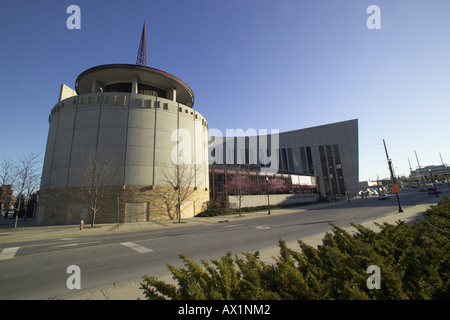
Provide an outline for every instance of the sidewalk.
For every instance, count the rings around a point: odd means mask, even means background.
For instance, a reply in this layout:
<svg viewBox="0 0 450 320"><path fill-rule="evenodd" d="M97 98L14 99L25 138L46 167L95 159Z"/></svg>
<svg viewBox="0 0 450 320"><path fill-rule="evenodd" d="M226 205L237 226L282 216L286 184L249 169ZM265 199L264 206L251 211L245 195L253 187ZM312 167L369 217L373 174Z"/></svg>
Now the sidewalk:
<svg viewBox="0 0 450 320"><path fill-rule="evenodd" d="M28 241L84 236L89 236L96 235L159 229L164 228L173 228L218 223L225 222L240 221L244 219L249 219L267 216L267 210L253 212L243 212L240 218L238 214L226 216L208 217L196 217L182 220L182 223L178 223L178 220L169 220L144 222L96 224L94 228L90 228L90 222L85 222L84 229L80 230L80 225L60 225L42 226L31 220L24 220L19 217L17 230L13 228L14 224L14 219L0 216L0 244L4 243ZM271 209L272 215L291 213L313 208L332 206L343 202L331 202L327 203L311 204L298 207L279 209ZM360 201L358 198L352 201Z"/></svg>
<svg viewBox="0 0 450 320"><path fill-rule="evenodd" d="M59 298L73 300L128 300L145 299L143 292L140 288L141 278L124 283L119 283L112 286L76 294L76 293ZM424 212L430 206L427 204L420 204L409 208L402 213L392 212L392 213L379 218L367 221L360 224L366 227L377 231L380 229L375 225L385 223L394 224L400 220L410 223L422 217ZM276 245L259 250L261 260L267 263L273 263L275 257L279 256L279 247ZM300 239L306 243L315 247L321 243L325 233L322 233ZM211 223L217 223L221 220L227 220L232 221L236 219L244 219L234 216L230 217L225 217L205 218ZM169 272L161 275L156 275L159 279L169 283L175 283ZM287 243L288 247L296 250L300 250L297 241L292 241ZM246 215L248 216L243 218L255 217L268 214L266 212L256 212ZM286 213L289 211L298 210L298 208L278 210ZM354 227L343 228L349 231L354 230ZM281 214L277 211L271 211L275 214ZM334 205L332 204L321 204L324 205Z"/></svg>

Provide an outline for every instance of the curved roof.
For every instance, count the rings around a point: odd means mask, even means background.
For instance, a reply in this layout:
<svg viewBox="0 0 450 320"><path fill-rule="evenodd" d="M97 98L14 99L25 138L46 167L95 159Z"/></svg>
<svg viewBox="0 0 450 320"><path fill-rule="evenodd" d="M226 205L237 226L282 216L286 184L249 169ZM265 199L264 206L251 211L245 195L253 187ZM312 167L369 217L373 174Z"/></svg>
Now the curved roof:
<svg viewBox="0 0 450 320"><path fill-rule="evenodd" d="M188 85L178 78L166 72L146 66L127 64L108 64L94 67L83 72L76 78L75 89L78 95L79 94L91 93L94 81L98 80L106 85L123 82L132 82L132 80L136 75L138 78L138 83L148 84L165 90L176 89L177 95L176 101L193 108L194 103L194 96L193 92Z"/></svg>

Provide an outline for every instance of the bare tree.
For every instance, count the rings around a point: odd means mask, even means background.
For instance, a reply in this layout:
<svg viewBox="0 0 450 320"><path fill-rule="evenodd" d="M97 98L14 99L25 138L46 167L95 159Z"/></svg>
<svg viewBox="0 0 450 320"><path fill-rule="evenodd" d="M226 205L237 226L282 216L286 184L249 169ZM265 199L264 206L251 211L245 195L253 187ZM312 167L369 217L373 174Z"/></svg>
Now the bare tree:
<svg viewBox="0 0 450 320"><path fill-rule="evenodd" d="M18 216L20 211L27 203L29 198L33 193L37 191L40 177L38 169L39 159L38 160L39 154L34 153L30 153L19 157L18 162L15 167L14 174L14 192L16 195L16 201L14 209L15 213L15 219L14 228L18 228L17 227Z"/></svg>
<svg viewBox="0 0 450 320"><path fill-rule="evenodd" d="M163 203L166 211L170 219L172 220L177 217L178 211L176 210L178 202L178 196L176 191L174 187L170 186L170 190L165 189L167 188L162 187L158 187L154 188L152 193L151 196L158 199L162 200Z"/></svg>
<svg viewBox="0 0 450 320"><path fill-rule="evenodd" d="M199 166L192 164L172 164L170 165L164 165L161 172L162 172L164 183L171 187L162 196L169 211L169 216L172 220L169 207L176 207L176 216L181 224L181 206L193 195L196 190L196 185L199 184L198 178Z"/></svg>
<svg viewBox="0 0 450 320"><path fill-rule="evenodd" d="M111 155L107 154L101 154L97 151L89 149L82 153L83 159L82 168L77 171L78 177L80 181L79 193L83 199L85 203L92 213L91 227L94 227L96 216L100 209L107 190L107 186L112 182L112 178L114 174L115 163Z"/></svg>
<svg viewBox="0 0 450 320"><path fill-rule="evenodd" d="M9 158L3 158L1 163L0 166L0 184L3 185L7 185L12 184L14 176L14 169L15 171L14 162Z"/></svg>

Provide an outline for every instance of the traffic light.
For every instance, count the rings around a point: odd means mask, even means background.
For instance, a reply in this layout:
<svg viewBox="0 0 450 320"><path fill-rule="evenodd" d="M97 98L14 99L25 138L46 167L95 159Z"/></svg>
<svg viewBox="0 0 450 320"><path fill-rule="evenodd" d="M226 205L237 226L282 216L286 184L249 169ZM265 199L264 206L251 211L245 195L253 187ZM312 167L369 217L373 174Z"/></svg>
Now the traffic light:
<svg viewBox="0 0 450 320"><path fill-rule="evenodd" d="M427 175L425 173L424 178L427 179Z"/></svg>

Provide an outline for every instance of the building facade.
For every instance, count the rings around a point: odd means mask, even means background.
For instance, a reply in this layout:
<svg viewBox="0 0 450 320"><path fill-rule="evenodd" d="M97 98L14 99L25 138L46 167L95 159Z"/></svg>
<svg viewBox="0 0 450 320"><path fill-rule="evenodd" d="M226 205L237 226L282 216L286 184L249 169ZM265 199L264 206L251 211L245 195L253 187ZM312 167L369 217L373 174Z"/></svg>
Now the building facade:
<svg viewBox="0 0 450 320"><path fill-rule="evenodd" d="M126 222L147 221L174 218L176 207L173 203L169 205L165 196L177 188L167 180L167 170L179 170L178 162L194 169L194 175L189 183L192 193L181 208L183 218L192 217L205 209L210 198L214 199L218 196L236 196L227 187L228 180L234 175L245 172L249 180L255 181L255 187L249 195L263 196L266 192L264 185L265 179L282 179L289 187L285 193L295 194L296 202L311 201L313 195L328 196L354 194L358 193L358 119L292 131L234 137L208 137L208 125L205 118L193 109L194 97L192 90L181 80L163 71L139 65L113 64L99 66L86 70L77 77L75 91L62 84L58 103L52 109L49 118L50 123L41 182L37 222L51 224L68 224L90 219L90 210L80 194L84 183L81 173L88 168L84 152L91 150L100 155L110 157L113 169L110 180L104 183L108 190L99 213L96 217L96 222Z"/></svg>
<svg viewBox="0 0 450 320"><path fill-rule="evenodd" d="M7 217L10 208L13 202L13 192L12 185L2 185L0 188L0 213L6 212L5 213L5 217Z"/></svg>
<svg viewBox="0 0 450 320"><path fill-rule="evenodd" d="M217 136L210 138L211 142L209 147L210 161L210 170L211 198L226 193L226 170L236 170L252 172L257 176L256 180L264 180L265 176L283 178L288 186L294 176L306 177L301 181L315 181L313 182L301 182L299 189L305 192L313 192L323 196L329 196L356 195L359 189L358 124L358 120L354 119L315 127L265 135L242 135L238 137L225 137ZM314 177L314 180L308 180L307 177Z"/></svg>
<svg viewBox="0 0 450 320"><path fill-rule="evenodd" d="M410 171L410 176L412 179L421 180L425 180L425 175L427 179L431 179L429 178L434 177L447 181L448 180L448 176L450 173L450 167L443 164L441 165L432 165L426 166L422 168Z"/></svg>
<svg viewBox="0 0 450 320"><path fill-rule="evenodd" d="M319 194L328 196L337 195L345 195L347 192L352 195L358 194L359 188L359 161L358 138L358 120L354 119L315 127L280 133L279 144L279 168L281 172L290 172L300 174L309 174L317 177Z"/></svg>
<svg viewBox="0 0 450 320"><path fill-rule="evenodd" d="M180 211L179 218L192 217L206 209L209 198L237 196L228 184L233 176L245 175L250 187L246 193L260 198L269 193L269 180L276 179L284 182L287 187L284 192L296 195L289 200L280 194L280 201L304 202L317 200L317 195L329 196L358 193L358 120L353 120L281 133L263 130L257 133L249 130L238 136L222 137L209 130L207 120L194 109L194 94L187 84L167 72L147 67L145 27L144 23L136 64L112 64L96 66L83 72L77 77L74 90L62 83L58 101L49 114L49 129L39 195L39 204L36 218L39 223L54 224L69 224L87 220L97 208L96 222L116 223L171 219ZM261 200L251 200L249 206Z"/></svg>
<svg viewBox="0 0 450 320"><path fill-rule="evenodd" d="M184 82L172 75L160 70L140 65L112 64L98 66L85 71L77 77L75 91L62 84L59 100L52 109L49 118L49 130L41 182L37 221L41 223L62 224L78 223L81 219L88 221L89 211L81 196L83 184L81 172L88 170L85 155L87 150L110 158L114 173L104 185L109 188L95 222L128 222L164 219L174 214L162 197L174 189L167 179L167 172L178 172L174 163L194 164L195 177L188 186L194 190L182 207L182 217L191 217L205 209L209 196L207 145L208 141L208 125L205 118L193 109L194 93Z"/></svg>

